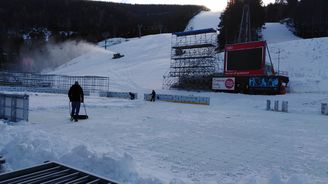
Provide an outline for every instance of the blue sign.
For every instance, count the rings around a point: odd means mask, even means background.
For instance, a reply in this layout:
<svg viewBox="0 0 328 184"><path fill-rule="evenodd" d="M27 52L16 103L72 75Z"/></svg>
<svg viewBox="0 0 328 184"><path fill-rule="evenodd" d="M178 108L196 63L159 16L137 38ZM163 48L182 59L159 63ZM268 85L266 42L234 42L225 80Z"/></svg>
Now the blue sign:
<svg viewBox="0 0 328 184"><path fill-rule="evenodd" d="M279 87L279 81L278 77L250 77L249 80L249 87L252 88L272 88Z"/></svg>

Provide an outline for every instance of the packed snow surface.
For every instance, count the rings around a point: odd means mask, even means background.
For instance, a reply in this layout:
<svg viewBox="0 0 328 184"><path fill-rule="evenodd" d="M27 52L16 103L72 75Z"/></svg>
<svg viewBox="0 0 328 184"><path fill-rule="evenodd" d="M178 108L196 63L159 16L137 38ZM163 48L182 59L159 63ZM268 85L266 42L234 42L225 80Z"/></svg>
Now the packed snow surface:
<svg viewBox="0 0 328 184"><path fill-rule="evenodd" d="M327 183L328 143L326 116L322 116L319 111L320 103L328 100L327 95L313 94L291 94L284 96L253 96L237 94L211 93L191 93L195 95L211 96L211 106L180 104L161 102L146 102L141 99L135 101L94 97L86 97L87 111L90 119L73 123L69 121L67 95L30 94L30 120L27 124L22 122L12 125L0 124L0 153L7 158L6 170L18 169L41 163L46 160L53 160L65 163L123 183L237 183L257 183L262 184L291 183L295 184L304 183ZM279 100L289 100L290 112L286 113L264 111L266 99Z"/></svg>
<svg viewBox="0 0 328 184"><path fill-rule="evenodd" d="M142 37L111 46L107 50L97 47L53 71L55 74L108 76L110 80L110 91L134 91L139 93L139 98L133 101L129 100L89 96L85 97L86 109L90 118L76 123L69 121L68 97L64 95L30 93L30 107L29 122L9 123L0 123L0 153L6 157L5 172L39 164L46 160L58 161L123 183L134 184L288 184L328 184L328 130L327 117L320 114L320 104L327 101L328 84L326 84L328 66L326 62L328 45L328 38L286 41L269 45L276 70L279 59L279 70L288 70L290 77L290 94L279 96L256 96L252 95L162 90L163 75L169 70L171 34L161 34ZM149 93L153 88L159 93L165 93L211 97L210 106L159 102L143 102L143 93ZM289 113L284 113L265 110L267 99L289 102ZM125 57L118 59L112 59L112 55L118 51ZM265 35L274 34L268 26ZM82 106L81 114L85 113Z"/></svg>

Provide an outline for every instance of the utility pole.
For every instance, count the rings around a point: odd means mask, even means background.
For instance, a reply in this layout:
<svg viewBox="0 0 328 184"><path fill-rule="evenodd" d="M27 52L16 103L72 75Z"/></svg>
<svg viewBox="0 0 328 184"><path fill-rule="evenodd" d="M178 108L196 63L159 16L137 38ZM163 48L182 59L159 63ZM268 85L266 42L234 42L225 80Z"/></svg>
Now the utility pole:
<svg viewBox="0 0 328 184"><path fill-rule="evenodd" d="M162 31L164 26L161 24L158 25L159 29L161 35L162 33Z"/></svg>
<svg viewBox="0 0 328 184"><path fill-rule="evenodd" d="M281 52L279 48L278 51L278 76L280 72L280 54Z"/></svg>

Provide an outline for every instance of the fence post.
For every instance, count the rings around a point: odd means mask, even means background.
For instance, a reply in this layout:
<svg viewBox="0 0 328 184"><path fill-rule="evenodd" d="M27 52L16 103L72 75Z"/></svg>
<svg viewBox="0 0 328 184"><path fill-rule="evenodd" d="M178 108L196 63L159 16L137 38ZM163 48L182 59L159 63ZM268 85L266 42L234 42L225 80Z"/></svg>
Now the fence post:
<svg viewBox="0 0 328 184"><path fill-rule="evenodd" d="M268 111L271 110L271 100L267 100L266 107L267 112Z"/></svg>
<svg viewBox="0 0 328 184"><path fill-rule="evenodd" d="M288 112L288 101L282 101L282 112Z"/></svg>
<svg viewBox="0 0 328 184"><path fill-rule="evenodd" d="M328 114L326 113L327 109L327 103L321 103L321 114Z"/></svg>
<svg viewBox="0 0 328 184"><path fill-rule="evenodd" d="M280 101L276 100L274 102L274 111L279 111L279 102Z"/></svg>

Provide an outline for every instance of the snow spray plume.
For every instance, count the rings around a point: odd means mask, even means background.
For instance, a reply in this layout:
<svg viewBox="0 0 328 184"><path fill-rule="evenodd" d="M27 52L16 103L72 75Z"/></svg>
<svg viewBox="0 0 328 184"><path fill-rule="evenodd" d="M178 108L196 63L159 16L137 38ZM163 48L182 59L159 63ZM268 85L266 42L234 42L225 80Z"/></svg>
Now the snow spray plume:
<svg viewBox="0 0 328 184"><path fill-rule="evenodd" d="M21 70L27 72L46 72L51 70L85 53L94 50L102 49L94 45L86 42L80 41L67 41L62 43L53 43L49 42L44 45L31 49L25 49L27 48L22 49L21 53L20 66Z"/></svg>

